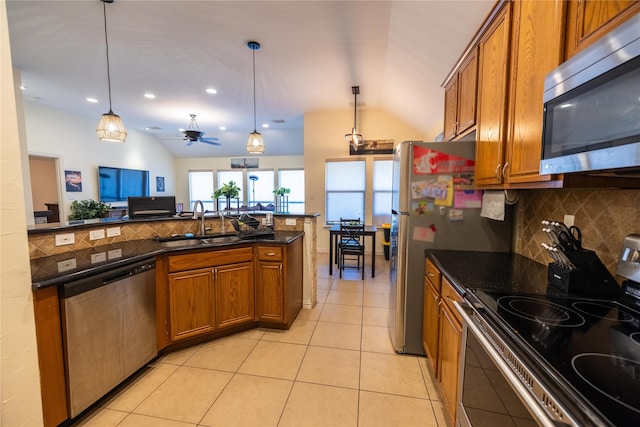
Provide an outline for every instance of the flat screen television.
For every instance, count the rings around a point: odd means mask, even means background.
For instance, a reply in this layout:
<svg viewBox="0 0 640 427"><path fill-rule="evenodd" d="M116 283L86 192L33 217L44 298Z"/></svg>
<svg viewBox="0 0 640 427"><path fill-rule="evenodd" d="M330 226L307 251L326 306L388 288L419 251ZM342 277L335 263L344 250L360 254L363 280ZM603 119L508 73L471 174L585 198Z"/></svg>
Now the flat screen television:
<svg viewBox="0 0 640 427"><path fill-rule="evenodd" d="M136 197L149 196L149 171L110 167L102 166L98 166L99 200L106 203L114 202L127 201L129 197Z"/></svg>

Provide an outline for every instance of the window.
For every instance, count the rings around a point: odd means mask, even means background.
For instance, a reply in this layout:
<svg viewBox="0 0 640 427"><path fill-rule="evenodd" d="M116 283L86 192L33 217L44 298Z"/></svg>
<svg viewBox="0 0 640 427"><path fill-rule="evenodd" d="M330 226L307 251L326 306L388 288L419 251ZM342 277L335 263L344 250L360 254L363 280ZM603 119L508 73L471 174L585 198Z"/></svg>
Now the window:
<svg viewBox="0 0 640 427"><path fill-rule="evenodd" d="M373 185L372 216L373 224L391 223L392 189L393 160L374 160L373 165Z"/></svg>
<svg viewBox="0 0 640 427"><path fill-rule="evenodd" d="M214 205L212 196L214 189L213 171L189 171L189 206L183 207L183 210L187 211L191 211L195 201L200 199L203 203L205 210L214 210Z"/></svg>
<svg viewBox="0 0 640 427"><path fill-rule="evenodd" d="M340 218L360 218L363 222L365 219L365 187L366 177L364 160L357 161L327 161L325 165L325 180L326 202L325 200L326 211L325 216L327 224L334 224L339 223Z"/></svg>
<svg viewBox="0 0 640 427"><path fill-rule="evenodd" d="M289 205L289 212L301 214L305 212L305 177L303 168L296 170L278 170L278 187L283 187L291 190L288 201Z"/></svg>
<svg viewBox="0 0 640 427"><path fill-rule="evenodd" d="M246 195L244 189L243 175L243 171L239 171L218 171L217 173L218 181L217 179L216 189L222 187L222 185L231 182L229 181L234 181L236 186L240 188L239 198L240 200L239 202L241 206L246 198ZM226 198L223 197L218 199L218 209L222 209L226 208ZM229 206L234 209L237 208L236 203L239 203L235 201L231 201L232 206Z"/></svg>
<svg viewBox="0 0 640 427"><path fill-rule="evenodd" d="M249 206L253 206L259 203L265 206L274 203L274 196L273 191L275 188L274 186L275 174L273 170L252 170L247 172L247 185L246 204ZM255 177L258 179L252 180L250 177Z"/></svg>

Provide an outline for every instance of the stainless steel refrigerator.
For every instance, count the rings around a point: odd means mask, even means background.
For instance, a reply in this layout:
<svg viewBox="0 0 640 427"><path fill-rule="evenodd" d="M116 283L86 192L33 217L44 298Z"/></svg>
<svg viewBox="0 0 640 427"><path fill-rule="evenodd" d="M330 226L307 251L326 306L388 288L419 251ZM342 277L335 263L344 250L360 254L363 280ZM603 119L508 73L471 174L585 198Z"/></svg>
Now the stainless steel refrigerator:
<svg viewBox="0 0 640 427"><path fill-rule="evenodd" d="M422 328L425 264L425 249L467 250L476 251L509 252L511 248L513 213L510 206L506 206L504 222L481 217L482 191L473 191L473 177L475 161L475 141L427 143L408 141L397 145L394 151L392 205L392 217L390 235L390 273L391 289L390 296L389 331L393 346L396 352L425 355L422 345Z"/></svg>

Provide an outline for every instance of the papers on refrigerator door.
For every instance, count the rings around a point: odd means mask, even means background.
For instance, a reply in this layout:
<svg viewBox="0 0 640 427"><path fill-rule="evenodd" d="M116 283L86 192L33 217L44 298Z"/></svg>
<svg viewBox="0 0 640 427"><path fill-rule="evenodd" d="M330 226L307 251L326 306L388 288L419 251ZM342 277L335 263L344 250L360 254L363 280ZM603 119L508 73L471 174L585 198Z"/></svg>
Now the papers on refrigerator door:
<svg viewBox="0 0 640 427"><path fill-rule="evenodd" d="M426 242L433 243L435 239L435 227L426 227L416 226L413 228L413 232L412 236L413 240L421 241Z"/></svg>
<svg viewBox="0 0 640 427"><path fill-rule="evenodd" d="M480 190L455 190L454 195L454 208L460 209L469 208L480 208L482 205L482 196L483 192Z"/></svg>
<svg viewBox="0 0 640 427"><path fill-rule="evenodd" d="M474 173L475 161L470 159L463 158L446 153L441 152L424 147L418 146L414 146L413 153L414 174L438 174L469 173Z"/></svg>

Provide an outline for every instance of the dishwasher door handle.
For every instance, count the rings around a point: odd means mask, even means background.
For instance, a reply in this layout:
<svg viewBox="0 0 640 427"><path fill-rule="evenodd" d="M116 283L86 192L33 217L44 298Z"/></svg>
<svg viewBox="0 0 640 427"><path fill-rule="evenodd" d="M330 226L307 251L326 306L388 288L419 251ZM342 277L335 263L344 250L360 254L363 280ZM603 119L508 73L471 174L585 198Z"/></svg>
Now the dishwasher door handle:
<svg viewBox="0 0 640 427"><path fill-rule="evenodd" d="M115 282L134 275L133 271L129 270L116 275L105 278L102 282L103 285L107 285L111 283Z"/></svg>

